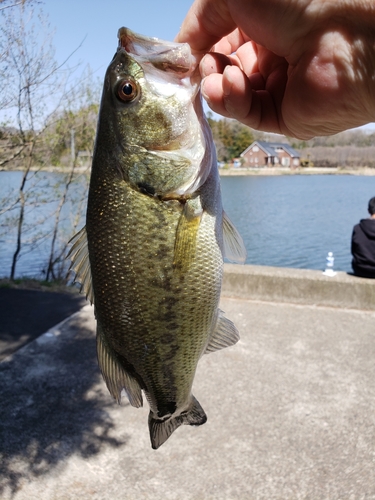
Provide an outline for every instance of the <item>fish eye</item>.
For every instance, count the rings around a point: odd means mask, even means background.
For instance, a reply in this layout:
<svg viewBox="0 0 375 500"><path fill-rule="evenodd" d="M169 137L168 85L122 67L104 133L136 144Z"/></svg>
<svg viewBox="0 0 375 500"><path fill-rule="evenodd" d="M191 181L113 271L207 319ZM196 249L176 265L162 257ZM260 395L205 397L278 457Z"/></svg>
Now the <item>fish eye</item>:
<svg viewBox="0 0 375 500"><path fill-rule="evenodd" d="M139 93L139 89L137 83L133 79L129 77L120 81L117 86L117 96L121 101L126 102L131 102L137 97Z"/></svg>

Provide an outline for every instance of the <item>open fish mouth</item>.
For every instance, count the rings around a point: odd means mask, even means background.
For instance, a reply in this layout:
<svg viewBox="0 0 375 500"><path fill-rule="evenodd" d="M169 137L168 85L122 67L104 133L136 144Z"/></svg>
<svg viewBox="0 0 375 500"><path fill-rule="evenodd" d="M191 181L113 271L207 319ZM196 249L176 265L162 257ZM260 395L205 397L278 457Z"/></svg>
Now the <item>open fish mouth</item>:
<svg viewBox="0 0 375 500"><path fill-rule="evenodd" d="M145 64L152 65L157 69L162 71L175 73L176 75L180 75L181 79L192 75L197 67L198 62L191 52L190 46L185 43L176 43L162 40L155 37L146 37L136 33L125 27L121 27L118 32L119 45L118 50L123 49L143 66Z"/></svg>

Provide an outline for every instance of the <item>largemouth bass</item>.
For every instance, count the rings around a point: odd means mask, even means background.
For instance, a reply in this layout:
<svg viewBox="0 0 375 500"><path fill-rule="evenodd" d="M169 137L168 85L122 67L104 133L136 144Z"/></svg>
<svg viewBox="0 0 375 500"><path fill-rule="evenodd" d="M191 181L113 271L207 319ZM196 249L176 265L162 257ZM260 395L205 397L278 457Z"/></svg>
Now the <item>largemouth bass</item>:
<svg viewBox="0 0 375 500"><path fill-rule="evenodd" d="M120 403L123 389L133 407L142 407L142 390L150 406L149 427L152 448L157 449L181 424L200 425L206 422L206 414L192 394L192 386L198 362L202 355L234 344L240 339L236 328L218 308L222 280L223 254L233 261L244 262L246 256L242 239L223 211L215 150L210 129L203 112L199 90L200 79L196 61L187 44L178 44L141 36L121 27L118 34L119 47L106 72L99 116L88 198L86 225L73 239L70 254L73 269L87 296L94 304L97 323L97 351L100 368L111 395Z"/></svg>

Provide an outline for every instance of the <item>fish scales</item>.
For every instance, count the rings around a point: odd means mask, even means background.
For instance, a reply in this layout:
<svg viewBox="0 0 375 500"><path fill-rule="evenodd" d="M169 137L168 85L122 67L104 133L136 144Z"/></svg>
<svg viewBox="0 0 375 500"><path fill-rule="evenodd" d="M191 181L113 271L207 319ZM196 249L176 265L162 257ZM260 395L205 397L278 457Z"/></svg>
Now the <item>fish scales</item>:
<svg viewBox="0 0 375 500"><path fill-rule="evenodd" d="M119 403L123 389L134 407L141 406L144 392L150 407L149 424L152 447L159 448L180 424L200 425L206 421L205 412L192 394L192 386L198 362L202 355L234 344L239 339L237 329L218 309L222 277L223 254L227 251L232 260L245 261L243 242L222 209L219 179L212 137L201 107L196 66L188 46L146 38L122 27L119 32L119 48L106 73L96 139L91 176L85 227L73 238L70 256L76 277L94 305L97 324L97 343L99 364L110 393Z"/></svg>
<svg viewBox="0 0 375 500"><path fill-rule="evenodd" d="M116 352L131 359L136 371L152 394L156 389L165 388L166 397L179 403L177 389L171 392L170 365L175 365L174 377L178 382L173 386L190 392L191 375L208 342L207 332L211 331L220 291L221 271L221 253L211 227L214 222L207 213L202 218L196 241L196 252L204 254L206 248L210 247L214 256L194 262L186 273L182 273L173 265L174 251L174 237L182 210L135 191L120 180L111 184L107 183L109 193L102 189L102 202L96 194L93 202L88 204L87 220L86 224L95 297L96 316ZM119 321L124 332L131 330L133 335L117 335ZM97 217L99 208L107 216ZM212 301L216 307L206 308L207 303ZM114 203L108 202L110 197L116 199ZM95 174L91 177L95 183Z"/></svg>

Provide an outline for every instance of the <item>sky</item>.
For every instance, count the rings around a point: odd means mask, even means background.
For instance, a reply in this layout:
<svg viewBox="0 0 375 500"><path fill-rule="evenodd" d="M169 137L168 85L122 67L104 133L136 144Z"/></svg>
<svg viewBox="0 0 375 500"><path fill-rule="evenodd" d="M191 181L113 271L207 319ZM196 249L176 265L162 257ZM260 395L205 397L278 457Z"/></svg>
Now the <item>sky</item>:
<svg viewBox="0 0 375 500"><path fill-rule="evenodd" d="M72 57L69 65L80 63L83 67L89 65L96 75L102 78L117 48L117 32L120 27L124 26L138 33L148 36L153 36L167 40L173 40L193 0L74 0L45 0L43 6L44 13L48 15L51 27L55 29L54 43L56 51L56 59L63 62L82 42L82 45Z"/></svg>

